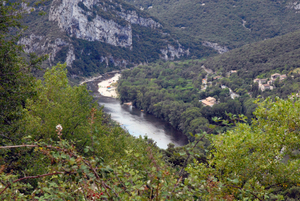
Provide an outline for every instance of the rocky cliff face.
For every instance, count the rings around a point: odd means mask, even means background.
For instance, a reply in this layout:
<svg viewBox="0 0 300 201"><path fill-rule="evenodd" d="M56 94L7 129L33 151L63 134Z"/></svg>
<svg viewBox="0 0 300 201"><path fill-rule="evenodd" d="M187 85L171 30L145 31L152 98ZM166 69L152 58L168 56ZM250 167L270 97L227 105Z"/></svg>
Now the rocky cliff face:
<svg viewBox="0 0 300 201"><path fill-rule="evenodd" d="M229 50L228 48L224 46L224 47L219 45L218 43L214 43L206 41L205 41L201 44L204 46L212 48L216 50L216 52L217 50L219 54L222 54L229 51Z"/></svg>
<svg viewBox="0 0 300 201"><path fill-rule="evenodd" d="M45 53L49 54L49 59L50 65L52 61L53 62L58 53L63 47L67 47L69 49L68 52L66 59L64 62L66 62L68 66L71 66L73 61L75 60L74 49L73 45L71 43L67 42L60 38L57 38L53 41L45 36L42 36L36 35L32 33L29 37L20 38L22 39L17 43L24 45L24 51L27 53L34 53L32 52L39 53Z"/></svg>
<svg viewBox="0 0 300 201"><path fill-rule="evenodd" d="M132 24L137 24L141 26L149 27L154 28L159 28L163 26L160 23L156 22L152 19L150 18L146 18L140 17L138 16L136 11L130 11L130 10L126 12L123 9L123 12L118 12L118 15L124 19Z"/></svg>
<svg viewBox="0 0 300 201"><path fill-rule="evenodd" d="M91 41L101 41L116 46L132 48L132 28L131 24L136 24L142 26L153 28L160 28L161 24L150 18L145 18L138 16L137 12L133 10L125 10L121 4L109 2L112 4L105 3L105 1L95 0L54 0L52 3L49 14L49 21L56 21L59 27L68 33L72 37L77 37L75 38ZM105 19L99 12L103 14L103 12L112 12L126 21L122 25L112 19Z"/></svg>
<svg viewBox="0 0 300 201"><path fill-rule="evenodd" d="M72 37L77 37L75 38L91 41L95 41L95 40L108 43L115 46L128 47L132 47L132 29L130 24L126 24L125 26L120 25L114 21L105 19L97 15L92 17L93 13L90 11L86 11L81 7L78 4L82 2L84 6L90 10L92 10L93 6L97 5L98 1L92 1L70 0L62 0L59 5L60 0L54 0L49 13L49 20L57 22L59 27L68 33Z"/></svg>
<svg viewBox="0 0 300 201"><path fill-rule="evenodd" d="M296 2L292 2L288 3L286 7L290 9L292 9L296 10L296 13L300 13L300 2L294 1Z"/></svg>
<svg viewBox="0 0 300 201"><path fill-rule="evenodd" d="M188 56L189 54L189 48L188 50L184 50L178 42L178 48L176 48L172 45L169 44L166 48L160 50L162 54L161 58L165 60L173 60L177 58L178 59L183 56L186 55Z"/></svg>
<svg viewBox="0 0 300 201"><path fill-rule="evenodd" d="M72 73L85 74L87 70L89 73L107 71L109 67L113 69L136 64L154 61L160 58L173 60L189 54L189 49L184 47L169 34L164 33L162 25L141 11L121 1L101 0L53 0L47 5L40 8L33 9L29 6L27 7L29 15L28 17L29 27L27 35L18 42L24 45L24 49L27 53L36 52L40 54L50 54L49 65L53 65L57 62L66 62L69 67L69 72L72 68ZM43 10L48 14L43 21L36 17L39 10Z"/></svg>

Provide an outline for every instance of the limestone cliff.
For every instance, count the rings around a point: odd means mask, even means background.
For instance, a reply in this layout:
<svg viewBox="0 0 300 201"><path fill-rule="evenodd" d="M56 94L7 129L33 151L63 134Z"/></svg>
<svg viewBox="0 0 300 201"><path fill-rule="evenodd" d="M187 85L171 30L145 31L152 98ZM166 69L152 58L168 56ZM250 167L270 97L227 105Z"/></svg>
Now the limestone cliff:
<svg viewBox="0 0 300 201"><path fill-rule="evenodd" d="M179 48L176 48L173 46L169 44L165 49L162 49L160 50L162 54L161 58L165 60L173 60L177 58L178 59L183 56L186 55L188 56L189 54L189 49L187 50L182 49L181 45L178 43Z"/></svg>
<svg viewBox="0 0 300 201"><path fill-rule="evenodd" d="M53 61L57 54L63 47L67 47L69 49L68 54L65 61L63 62L66 62L68 66L71 66L73 61L75 60L74 49L73 45L72 44L67 42L60 38L56 38L53 42L48 38L44 36L39 36L32 33L29 37L25 37L20 39L19 44L22 44L25 52L28 53L34 53L32 52L39 53L45 53L49 54L49 62Z"/></svg>
<svg viewBox="0 0 300 201"><path fill-rule="evenodd" d="M122 67L137 65L140 63L147 63L161 58L173 60L189 55L189 48L185 47L172 37L170 33L167 34L161 23L160 23L142 11L121 1L101 0L53 0L37 9L32 9L29 4L23 7L29 10L27 20L29 28L24 38L19 41L19 44L23 44L25 52L29 53L34 52L50 55L48 65L53 65L57 62L66 62L73 74L82 74L82 75L111 70ZM44 10L48 14L44 17L37 17L37 11Z"/></svg>
<svg viewBox="0 0 300 201"><path fill-rule="evenodd" d="M205 41L201 44L204 46L212 48L216 50L216 52L217 50L219 54L222 54L230 50L228 48L224 46L224 47L219 45L218 43L214 43L207 41Z"/></svg>
<svg viewBox="0 0 300 201"><path fill-rule="evenodd" d="M81 1L84 6L90 10L92 10L93 6L97 5L98 1L92 1L70 0L62 0L61 4L59 4L60 0L54 0L49 13L49 20L57 22L59 27L68 33L72 37L77 37L75 38L91 41L95 41L95 40L108 43L115 46L127 47L131 47L132 43L132 29L129 23L124 26L118 24L114 21L105 19L98 15L97 15L92 19L90 19L92 12L90 11L86 12L83 8L79 6Z"/></svg>
<svg viewBox="0 0 300 201"><path fill-rule="evenodd" d="M300 13L300 2L296 1L288 3L286 7L290 9L292 9L296 10L296 13Z"/></svg>

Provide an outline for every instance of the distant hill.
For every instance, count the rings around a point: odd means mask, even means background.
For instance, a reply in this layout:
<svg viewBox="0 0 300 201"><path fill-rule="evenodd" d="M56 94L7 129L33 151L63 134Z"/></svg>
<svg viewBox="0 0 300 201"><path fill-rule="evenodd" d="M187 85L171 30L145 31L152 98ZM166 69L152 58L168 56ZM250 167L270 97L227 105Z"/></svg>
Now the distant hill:
<svg viewBox="0 0 300 201"><path fill-rule="evenodd" d="M45 66L53 65L58 62L67 63L71 77L82 76L89 76L95 73L101 73L112 70L155 61L159 59L174 60L184 58L188 58L194 55L198 57L206 56L212 53L217 53L213 49L202 46L194 47L181 44L173 35L169 30L165 29L157 19L127 3L120 0L113 1L107 0L92 1L76 0L51 0L33 10L32 5L35 1L31 1L30 5L23 4L23 8L28 10L28 15L25 17L24 21L28 28L24 36L18 43L25 45L25 49L26 53L35 52L39 54L50 54L50 58ZM43 17L38 14L42 11L46 13Z"/></svg>
<svg viewBox="0 0 300 201"><path fill-rule="evenodd" d="M295 32L291 33L281 36L251 44L230 51L224 54L213 57L206 60L203 64L206 67L211 69L214 71L220 71L224 75L231 70L237 70L240 76L247 77L253 79L259 76L268 76L275 72L282 73L288 73L293 70L300 67L300 30Z"/></svg>
<svg viewBox="0 0 300 201"><path fill-rule="evenodd" d="M250 92L254 98L258 95L263 95L264 98L269 96L273 97L278 96L282 98L285 98L292 93L298 93L300 88L300 76L299 72L300 62L300 31L291 33L244 46L230 51L222 55L220 55L210 58L200 64L216 72L215 73L224 77L220 82L228 86L236 92L243 94ZM253 81L257 78L263 78L269 80L271 75L277 73L287 75L287 79L283 81L273 83L274 89L271 91L267 90L263 92L258 91L258 87ZM233 70L238 73L229 73Z"/></svg>
<svg viewBox="0 0 300 201"><path fill-rule="evenodd" d="M179 34L181 38L187 41L207 41L220 44L221 46L225 46L231 49L250 43L281 35L298 30L300 27L300 2L293 0L245 0L241 1L233 0L224 0L220 1L216 0L125 0L128 2L156 17L162 22L164 26L173 32Z"/></svg>
<svg viewBox="0 0 300 201"><path fill-rule="evenodd" d="M152 114L171 123L175 128L180 129L189 136L190 132L194 134L200 131L209 131L210 124L220 126L218 122L213 121L213 117L220 117L224 119L230 120L228 113L237 114L245 114L250 120L253 116L253 112L257 105L252 102L259 96L275 98L277 96L285 98L293 93L300 93L300 31L295 32L262 41L241 47L211 58L200 60L188 60L181 62L160 62L136 67L133 70L123 71L118 88L121 102L127 102L131 101L134 106ZM257 78L263 79L265 84L270 86L262 90L258 83L253 82ZM277 73L283 75L283 79L271 79L271 75ZM207 100L213 100L208 107ZM223 125L217 129L224 129Z"/></svg>

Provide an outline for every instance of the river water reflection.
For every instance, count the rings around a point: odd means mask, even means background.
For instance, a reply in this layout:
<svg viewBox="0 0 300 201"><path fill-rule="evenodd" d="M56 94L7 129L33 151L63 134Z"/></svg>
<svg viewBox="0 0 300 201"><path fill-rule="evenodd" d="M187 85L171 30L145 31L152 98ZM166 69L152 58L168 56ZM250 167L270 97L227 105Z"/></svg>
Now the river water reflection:
<svg viewBox="0 0 300 201"><path fill-rule="evenodd" d="M175 144L175 146L182 146L188 143L187 137L183 134L175 129L167 122L161 120L150 114L141 111L131 106L125 105L121 105L117 99L102 96L96 92L94 87L95 83L88 83L88 88L93 91L94 96L97 100L100 105L104 105L104 112L111 114L112 119L120 123L122 127L126 129L130 134L137 137L140 136L147 136L155 141L160 148L166 149L168 144L171 143Z"/></svg>

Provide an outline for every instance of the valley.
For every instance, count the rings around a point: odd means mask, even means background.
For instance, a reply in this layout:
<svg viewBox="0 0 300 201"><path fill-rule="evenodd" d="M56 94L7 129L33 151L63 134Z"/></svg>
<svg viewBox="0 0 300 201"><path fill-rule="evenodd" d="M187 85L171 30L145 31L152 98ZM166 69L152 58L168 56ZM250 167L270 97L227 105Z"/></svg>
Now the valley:
<svg viewBox="0 0 300 201"><path fill-rule="evenodd" d="M92 91L93 96L97 101L99 105L104 107L104 112L108 113L114 121L118 122L128 133L138 138L139 136L148 138L154 141L159 148L166 149L168 144L171 143L177 146L181 146L186 145L188 141L185 135L177 130L171 125L169 123L162 120L137 108L136 108L131 105L121 104L120 101L109 94L102 94L100 85L101 86L114 80L118 78L119 74L117 73L111 77L109 76L103 80L98 78L93 81L87 82L87 88Z"/></svg>
<svg viewBox="0 0 300 201"><path fill-rule="evenodd" d="M8 1L0 0L0 190L0 200L67 200L71 201L120 200L214 200L218 201L251 200L280 200L297 201L300 197L300 117L300 51L300 2L293 0L222 0L42 0Z"/></svg>

